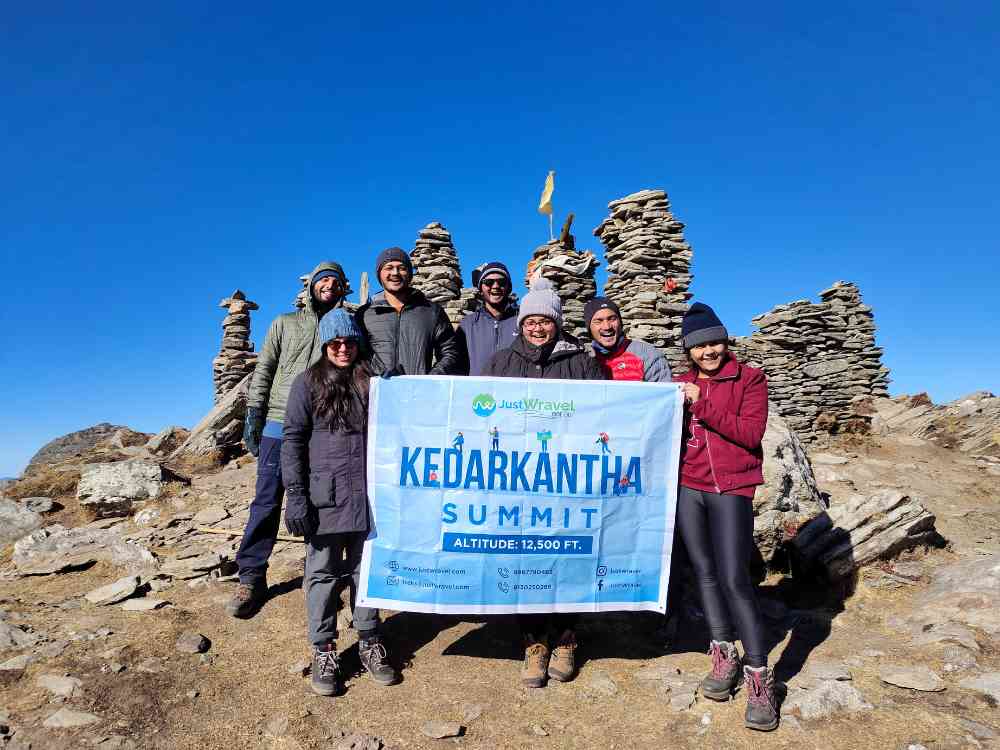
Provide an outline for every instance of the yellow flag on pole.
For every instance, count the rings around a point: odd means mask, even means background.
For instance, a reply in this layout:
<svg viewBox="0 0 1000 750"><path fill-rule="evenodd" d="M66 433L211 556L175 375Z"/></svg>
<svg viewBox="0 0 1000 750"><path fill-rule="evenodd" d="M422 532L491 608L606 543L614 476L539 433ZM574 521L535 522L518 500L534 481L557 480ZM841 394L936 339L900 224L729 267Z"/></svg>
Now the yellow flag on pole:
<svg viewBox="0 0 1000 750"><path fill-rule="evenodd" d="M545 181L538 208L538 213L551 216L553 212L552 201L552 195L554 188L554 171L549 171Z"/></svg>

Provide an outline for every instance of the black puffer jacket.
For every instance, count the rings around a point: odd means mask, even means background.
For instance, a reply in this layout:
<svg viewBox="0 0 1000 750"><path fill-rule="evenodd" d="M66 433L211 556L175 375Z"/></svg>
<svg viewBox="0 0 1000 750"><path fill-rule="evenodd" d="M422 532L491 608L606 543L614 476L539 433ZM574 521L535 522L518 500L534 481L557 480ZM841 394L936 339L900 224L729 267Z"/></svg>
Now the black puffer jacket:
<svg viewBox="0 0 1000 750"><path fill-rule="evenodd" d="M429 300L415 288L399 314L385 299L384 292L378 294L368 303L360 307L356 314L358 324L366 334L372 357L371 366L377 375L401 365L404 374L411 375L440 374L462 374L462 358L453 327L442 307Z"/></svg>
<svg viewBox="0 0 1000 750"><path fill-rule="evenodd" d="M544 347L536 347L527 343L522 335L518 335L510 347L499 351L492 357L482 372L483 376L583 380L607 380L608 376L602 367L576 343L575 339L560 332L559 337L554 343Z"/></svg>
<svg viewBox="0 0 1000 750"><path fill-rule="evenodd" d="M287 495L286 505L289 515L312 515L317 521L319 534L368 531L370 527L366 475L367 394L356 393L351 422L356 425L357 429L332 428L328 419L320 416L314 407L307 371L296 377L291 388L286 409L281 450L281 469Z"/></svg>

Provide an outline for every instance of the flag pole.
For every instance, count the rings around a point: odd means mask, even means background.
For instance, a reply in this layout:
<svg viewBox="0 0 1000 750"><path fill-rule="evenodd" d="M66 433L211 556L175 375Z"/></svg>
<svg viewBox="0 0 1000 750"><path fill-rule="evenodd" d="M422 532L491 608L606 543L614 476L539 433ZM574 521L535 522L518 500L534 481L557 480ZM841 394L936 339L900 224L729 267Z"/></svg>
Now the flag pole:
<svg viewBox="0 0 1000 750"><path fill-rule="evenodd" d="M549 227L550 237L550 242L554 240L553 227L553 214L550 212L548 216Z"/></svg>

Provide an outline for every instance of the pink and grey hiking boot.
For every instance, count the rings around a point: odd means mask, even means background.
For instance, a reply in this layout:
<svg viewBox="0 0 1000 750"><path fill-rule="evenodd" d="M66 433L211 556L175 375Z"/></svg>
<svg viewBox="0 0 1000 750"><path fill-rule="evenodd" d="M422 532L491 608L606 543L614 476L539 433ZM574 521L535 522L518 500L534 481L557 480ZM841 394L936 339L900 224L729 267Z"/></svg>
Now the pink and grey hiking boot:
<svg viewBox="0 0 1000 750"><path fill-rule="evenodd" d="M728 701L739 683L741 676L741 660L735 645L730 642L712 640L710 644L709 654L712 658L712 668L709 674L704 677L700 685L701 694L705 697L717 701Z"/></svg>
<svg viewBox="0 0 1000 750"><path fill-rule="evenodd" d="M771 731L778 727L779 720L775 692L773 671L767 667L754 668L749 666L744 666L743 671L747 702L745 714L745 726L751 729L763 731Z"/></svg>

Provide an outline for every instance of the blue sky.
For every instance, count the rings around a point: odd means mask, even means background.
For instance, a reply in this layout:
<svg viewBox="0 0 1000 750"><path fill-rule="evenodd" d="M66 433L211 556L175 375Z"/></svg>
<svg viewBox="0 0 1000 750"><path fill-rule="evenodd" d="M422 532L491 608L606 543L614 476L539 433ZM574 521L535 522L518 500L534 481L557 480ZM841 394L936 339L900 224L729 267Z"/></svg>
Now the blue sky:
<svg viewBox="0 0 1000 750"><path fill-rule="evenodd" d="M665 188L693 246L696 298L712 304L735 333L750 333L749 318L779 303L809 297L839 278L857 282L875 313L895 393L927 391L938 401L979 389L1000 390L997 324L1000 128L996 73L1000 68L1000 12L996 3L683 4L475 3L284 4L107 4L8 4L0 13L2 107L0 233L4 287L0 300L5 427L0 433L0 476L17 474L42 442L103 420L153 432L169 424L193 425L211 406L211 362L220 341L220 299L239 286L261 305L252 325L258 347L271 317L289 308L301 274L323 258L340 260L356 284L378 250L393 243L411 249L419 227L438 219L452 231L466 275L483 259L503 258L518 274L548 230L535 208L546 170L556 169L556 220L573 210L579 246L602 250L590 233L606 214L607 201L643 188Z"/></svg>

